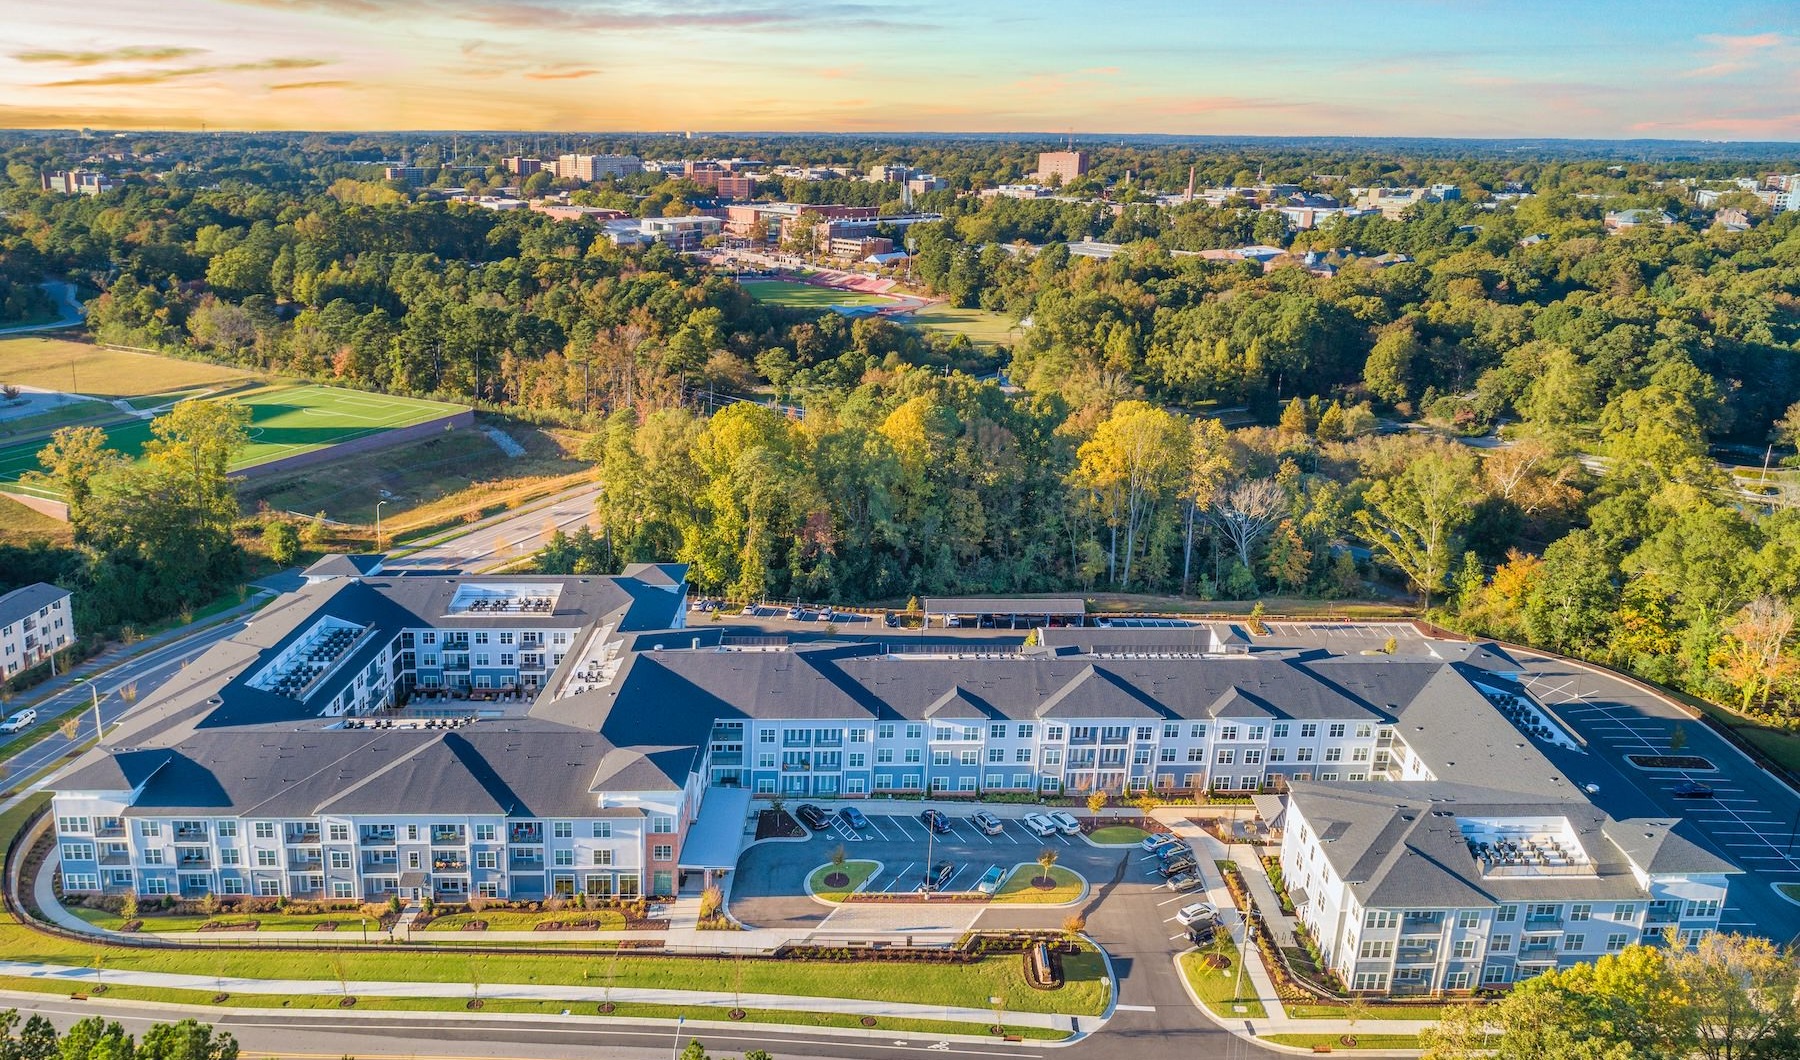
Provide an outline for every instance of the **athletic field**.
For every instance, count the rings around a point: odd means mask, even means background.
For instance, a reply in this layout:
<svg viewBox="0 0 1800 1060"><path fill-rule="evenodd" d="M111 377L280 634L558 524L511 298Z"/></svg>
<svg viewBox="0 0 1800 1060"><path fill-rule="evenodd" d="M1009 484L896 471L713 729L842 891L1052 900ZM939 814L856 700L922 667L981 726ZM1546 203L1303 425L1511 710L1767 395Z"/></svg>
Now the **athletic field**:
<svg viewBox="0 0 1800 1060"><path fill-rule="evenodd" d="M280 459L465 411L462 405L362 392L317 385L285 385L264 388L231 395L251 408L250 443L232 464L232 470L239 471ZM37 457L46 440L38 440L0 448L0 486L13 491L55 499L54 491L18 485L19 478L26 472L40 470ZM110 447L136 458L151 435L148 419L130 419L104 426Z"/></svg>
<svg viewBox="0 0 1800 1060"><path fill-rule="evenodd" d="M881 296L818 286L793 281L760 279L740 281L740 285L756 300L793 308L826 308L836 306L873 306L890 304L893 300Z"/></svg>

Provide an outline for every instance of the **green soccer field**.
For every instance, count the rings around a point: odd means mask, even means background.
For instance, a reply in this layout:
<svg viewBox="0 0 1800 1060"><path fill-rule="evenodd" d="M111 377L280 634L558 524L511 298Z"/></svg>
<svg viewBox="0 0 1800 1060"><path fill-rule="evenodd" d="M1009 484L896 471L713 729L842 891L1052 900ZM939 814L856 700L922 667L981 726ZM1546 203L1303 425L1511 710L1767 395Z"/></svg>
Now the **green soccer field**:
<svg viewBox="0 0 1800 1060"><path fill-rule="evenodd" d="M834 306L864 306L890 304L892 300L881 296L818 286L786 280L744 280L739 284L756 300L794 308L822 308Z"/></svg>
<svg viewBox="0 0 1800 1060"><path fill-rule="evenodd" d="M250 443L231 465L235 472L279 459L461 412L464 406L441 402L361 392L316 385L274 386L233 396L251 409ZM0 449L0 486L18 492L54 499L54 491L17 484L23 473L40 469L37 454L46 442L42 439ZM148 420L134 418L105 426L109 446L135 459L151 436Z"/></svg>

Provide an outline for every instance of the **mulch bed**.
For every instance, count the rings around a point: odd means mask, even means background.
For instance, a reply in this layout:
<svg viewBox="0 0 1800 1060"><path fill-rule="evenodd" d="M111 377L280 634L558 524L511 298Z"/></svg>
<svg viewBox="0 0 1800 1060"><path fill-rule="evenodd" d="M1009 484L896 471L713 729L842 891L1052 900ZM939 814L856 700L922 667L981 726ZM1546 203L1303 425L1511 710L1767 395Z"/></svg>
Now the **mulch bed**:
<svg viewBox="0 0 1800 1060"><path fill-rule="evenodd" d="M196 928L197 931L204 932L240 931L253 931L259 928L260 922L253 920L248 921L210 921L203 923Z"/></svg>
<svg viewBox="0 0 1800 1060"><path fill-rule="evenodd" d="M461 930L468 931L484 931L488 929L488 922L481 920L466 921Z"/></svg>
<svg viewBox="0 0 1800 1060"><path fill-rule="evenodd" d="M760 840L774 838L806 838L809 834L801 824L786 810L763 809L758 813L755 839Z"/></svg>
<svg viewBox="0 0 1800 1060"><path fill-rule="evenodd" d="M335 931L339 924L335 921L326 920L317 924L312 928L315 932L322 931Z"/></svg>
<svg viewBox="0 0 1800 1060"><path fill-rule="evenodd" d="M832 872L825 877L823 882L826 887L839 888L847 886L850 882L850 878L847 873L841 872Z"/></svg>
<svg viewBox="0 0 1800 1060"><path fill-rule="evenodd" d="M124 922L118 930L123 933L139 932L144 924L141 919Z"/></svg>
<svg viewBox="0 0 1800 1060"><path fill-rule="evenodd" d="M1052 890L1057 886L1053 877L1034 877L1031 881L1031 886L1037 889L1047 891Z"/></svg>
<svg viewBox="0 0 1800 1060"><path fill-rule="evenodd" d="M878 1022L877 1018L873 1016L864 1016L859 1020L863 1026L872 1028L877 1026Z"/></svg>
<svg viewBox="0 0 1800 1060"><path fill-rule="evenodd" d="M1697 770L1714 771L1717 767L1707 758L1690 755L1661 755L1631 754L1626 756L1631 763L1640 768L1647 769Z"/></svg>

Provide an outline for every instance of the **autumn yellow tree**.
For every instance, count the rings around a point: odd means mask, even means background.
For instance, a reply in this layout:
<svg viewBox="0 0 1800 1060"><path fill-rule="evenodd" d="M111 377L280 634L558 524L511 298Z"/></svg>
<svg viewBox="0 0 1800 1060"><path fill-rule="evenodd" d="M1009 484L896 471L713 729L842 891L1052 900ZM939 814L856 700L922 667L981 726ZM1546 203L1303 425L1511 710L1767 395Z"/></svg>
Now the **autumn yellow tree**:
<svg viewBox="0 0 1800 1060"><path fill-rule="evenodd" d="M1098 424L1091 438L1079 447L1072 483L1099 498L1111 532L1110 563L1115 582L1122 587L1131 584L1135 559L1148 538L1147 530L1164 502L1181 481L1191 437L1186 419L1145 402L1129 401L1116 405L1109 416ZM1120 554L1120 534L1124 535L1122 565Z"/></svg>
<svg viewBox="0 0 1800 1060"><path fill-rule="evenodd" d="M1794 631L1795 616L1787 602L1770 596L1761 596L1740 609L1730 624L1715 657L1715 663L1725 681L1738 691L1741 708L1766 707L1773 690L1800 670L1800 660L1787 650Z"/></svg>

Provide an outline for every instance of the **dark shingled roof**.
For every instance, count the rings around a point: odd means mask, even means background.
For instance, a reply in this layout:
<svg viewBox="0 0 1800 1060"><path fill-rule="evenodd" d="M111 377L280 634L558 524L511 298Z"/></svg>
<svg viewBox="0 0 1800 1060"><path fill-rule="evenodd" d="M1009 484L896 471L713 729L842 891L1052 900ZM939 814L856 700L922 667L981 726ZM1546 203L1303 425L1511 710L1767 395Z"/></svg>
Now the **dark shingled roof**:
<svg viewBox="0 0 1800 1060"><path fill-rule="evenodd" d="M70 591L49 583L37 582L0 595L0 626L7 625L31 615L61 598L70 595Z"/></svg>

